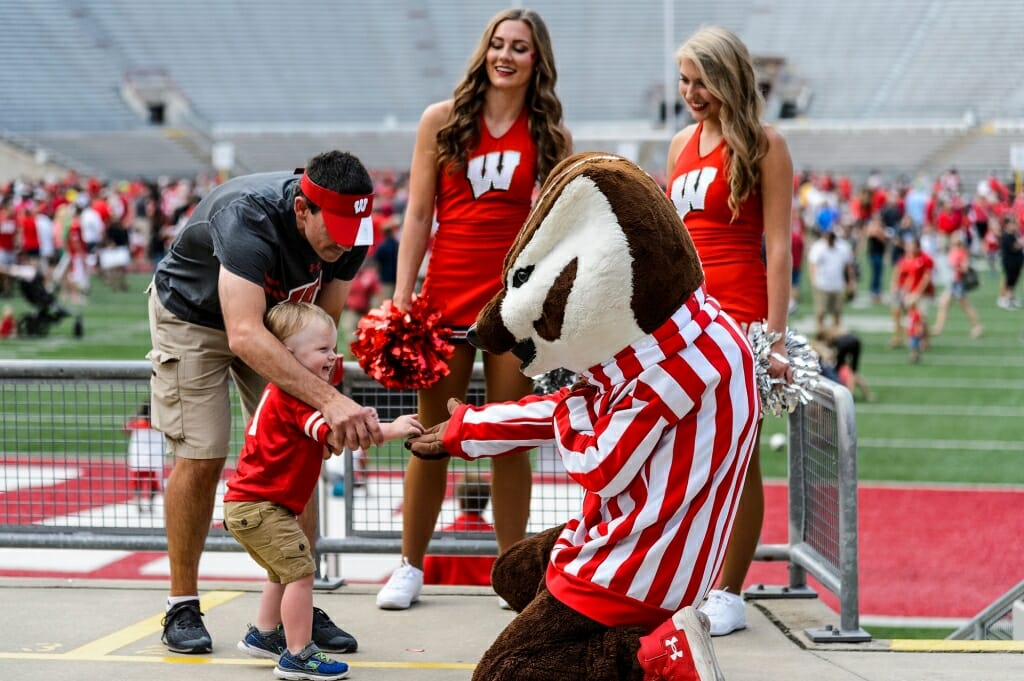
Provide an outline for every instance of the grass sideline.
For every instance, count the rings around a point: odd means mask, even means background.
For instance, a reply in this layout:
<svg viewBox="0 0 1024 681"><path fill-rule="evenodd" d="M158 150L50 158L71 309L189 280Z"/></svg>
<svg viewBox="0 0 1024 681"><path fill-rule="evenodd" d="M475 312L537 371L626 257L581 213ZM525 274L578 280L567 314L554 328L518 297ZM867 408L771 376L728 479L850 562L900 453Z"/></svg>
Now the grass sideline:
<svg viewBox="0 0 1024 681"><path fill-rule="evenodd" d="M866 481L1024 485L1024 452L1020 446L1021 420L1024 415L1024 347L1021 343L1024 312L1000 310L995 304L999 277L982 266L982 286L970 295L986 327L982 339L969 339L967 321L959 307L952 306L944 335L934 339L920 364L910 364L906 348L890 349L891 321L887 305L872 305L863 293L847 308L843 324L863 339L861 371L878 397L874 403L856 401L859 478ZM0 359L73 359L142 360L150 347L145 292L150 274L131 274L128 292L115 292L96 279L87 305L82 309L85 337L74 338L71 318L59 323L46 338L20 338L0 341ZM786 420L768 415L764 423L762 465L766 478L786 478L785 454L767 446L770 435L785 431ZM805 333L813 330L810 295L805 282L791 325ZM30 307L16 292L10 299L0 299L0 304L9 303L18 315ZM929 317L934 320L934 304Z"/></svg>

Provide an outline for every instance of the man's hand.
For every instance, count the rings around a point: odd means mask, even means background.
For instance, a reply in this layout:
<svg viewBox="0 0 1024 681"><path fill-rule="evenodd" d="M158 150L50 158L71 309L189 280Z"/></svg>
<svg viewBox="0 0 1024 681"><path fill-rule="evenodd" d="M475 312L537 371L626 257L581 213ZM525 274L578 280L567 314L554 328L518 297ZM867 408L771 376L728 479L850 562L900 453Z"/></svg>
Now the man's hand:
<svg viewBox="0 0 1024 681"><path fill-rule="evenodd" d="M354 451L359 448L366 449L372 445L379 445L385 440L374 408L362 407L346 396L339 392L321 412L330 428L327 445L334 452L340 452L346 446Z"/></svg>
<svg viewBox="0 0 1024 681"><path fill-rule="evenodd" d="M426 460L439 460L450 456L444 448L443 439L450 421L446 420L427 430L422 434L411 438L406 441L405 446L414 456ZM462 403L458 399L452 398L447 401L447 407L450 414Z"/></svg>

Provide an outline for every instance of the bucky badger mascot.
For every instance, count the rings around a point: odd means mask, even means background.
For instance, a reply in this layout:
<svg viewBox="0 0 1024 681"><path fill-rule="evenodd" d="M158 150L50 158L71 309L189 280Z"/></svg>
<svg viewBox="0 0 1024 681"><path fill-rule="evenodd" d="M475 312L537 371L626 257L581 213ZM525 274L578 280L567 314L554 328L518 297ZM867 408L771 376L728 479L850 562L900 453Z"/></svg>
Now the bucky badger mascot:
<svg viewBox="0 0 1024 681"><path fill-rule="evenodd" d="M406 444L414 454L428 459L452 455L467 459L502 456L553 442L570 476L586 490L580 510L563 525L527 538L499 557L491 576L495 590L519 613L483 656L472 678L482 681L510 680L721 679L703 614L694 609L712 586L721 564L761 413L752 350L740 329L704 291L702 270L691 239L661 188L639 167L619 156L587 152L568 158L552 171L530 216L505 259L502 291L478 314L474 343L490 353L513 351L522 361L522 372L530 377L561 367L577 373L578 383L552 394L476 407L450 402L451 418Z"/></svg>

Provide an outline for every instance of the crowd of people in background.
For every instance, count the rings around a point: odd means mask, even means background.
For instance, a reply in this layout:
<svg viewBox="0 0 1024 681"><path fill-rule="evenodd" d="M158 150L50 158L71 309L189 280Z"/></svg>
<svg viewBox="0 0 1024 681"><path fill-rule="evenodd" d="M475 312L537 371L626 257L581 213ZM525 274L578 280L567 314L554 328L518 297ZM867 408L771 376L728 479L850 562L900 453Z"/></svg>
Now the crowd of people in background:
<svg viewBox="0 0 1024 681"><path fill-rule="evenodd" d="M887 178L873 171L860 186L846 175L809 171L796 173L793 183L793 294L790 312L797 311L802 277L807 279L812 296L804 313L815 317L814 335L843 334L842 310L862 287L873 305L892 309L894 347L907 347L912 359L944 332L950 307L960 307L969 321L971 337L980 337L985 330L976 307L970 301L976 269L998 277L998 288L986 287L985 294L994 293L998 307L1009 312L1022 308L1017 286L1024 263L1024 192L994 175L966 188L954 168L935 178ZM37 270L65 304L84 307L94 278L115 290L124 290L126 272L150 272L197 203L218 181L215 176L110 182L71 173L56 181L12 182L0 186L0 297L17 296L17 282L10 266L27 265ZM343 330L349 342L359 316L393 295L398 241L408 196L408 172L372 171L378 199L374 207L375 247L351 292L350 313ZM909 347L908 324L920 315L920 342L916 355Z"/></svg>
<svg viewBox="0 0 1024 681"><path fill-rule="evenodd" d="M951 303L955 300L969 321L969 337L980 338L984 331L981 317L969 298L979 282L975 266L1000 278L996 303L1004 311L1022 307L1016 291L1024 256L1021 223L1024 218L1024 195L1012 181L1006 183L994 174L967 188L954 168L934 179L901 177L887 182L880 173L872 172L860 188L847 177L805 172L794 179L794 240L815 240L807 259L810 266L819 261L829 268L829 277L811 283L815 294L816 334L821 337L843 333L839 322L842 305L854 298L863 278L873 305L890 306L893 328L891 343L893 348L908 347L910 362L919 362L933 339L943 333ZM846 282L840 296L839 281ZM827 324L825 313L833 315ZM937 304L934 318L930 309Z"/></svg>
<svg viewBox="0 0 1024 681"><path fill-rule="evenodd" d="M116 291L127 291L127 272L151 272L201 199L220 182L213 174L189 178L162 178L155 180L107 181L70 172L62 178L43 181L15 181L0 185L0 298L17 297L19 279L38 273L48 289L58 295L62 304L84 308L95 279ZM407 197L407 177L390 171L374 172L377 197L373 219L378 247L374 257L367 260L367 271L373 271L362 278L372 291L368 297L363 289L353 290L353 309L367 311L366 302L356 305L359 296L375 305L393 292L397 254L397 232ZM4 338L16 333L16 325L10 324Z"/></svg>

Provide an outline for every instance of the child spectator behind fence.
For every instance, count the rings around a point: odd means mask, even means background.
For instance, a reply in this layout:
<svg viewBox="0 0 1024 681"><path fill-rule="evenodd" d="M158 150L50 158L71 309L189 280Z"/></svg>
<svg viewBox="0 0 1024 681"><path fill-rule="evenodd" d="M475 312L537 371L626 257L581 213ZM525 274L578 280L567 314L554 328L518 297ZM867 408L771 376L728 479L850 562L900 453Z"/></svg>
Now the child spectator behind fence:
<svg viewBox="0 0 1024 681"><path fill-rule="evenodd" d="M424 584L471 585L489 586L491 582L491 571L497 556L443 556L428 554L424 559ZM442 528L441 532L477 532L493 534L493 527L484 519L483 514L490 500L490 483L482 478L476 473L471 472L465 474L457 484L455 492L460 512L453 523Z"/></svg>
<svg viewBox="0 0 1024 681"><path fill-rule="evenodd" d="M921 355L923 349L924 321L919 308L918 301L912 300L907 303L906 331L910 352L909 359L911 363L920 363Z"/></svg>
<svg viewBox="0 0 1024 681"><path fill-rule="evenodd" d="M164 439L162 433L153 429L150 420L150 406L148 400L139 406L135 416L124 425L124 431L129 437L129 442L127 463L129 474L129 485L134 494L139 512L152 511L154 498L161 491L164 466Z"/></svg>
<svg viewBox="0 0 1024 681"><path fill-rule="evenodd" d="M237 647L247 654L279 660L274 674L280 678L334 681L348 676L348 665L326 656L312 641L312 596L315 568L312 549L297 520L319 479L322 460L331 454L324 448L329 430L321 413L269 383L245 431L245 440L236 471L229 481L224 498L225 526L267 573L256 620ZM331 316L313 304L282 302L266 313L265 324L304 367L329 382L336 363L337 328ZM408 437L424 430L414 416L404 415L381 427L385 440Z"/></svg>

